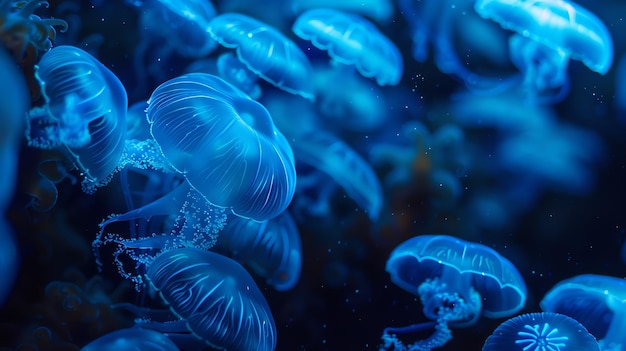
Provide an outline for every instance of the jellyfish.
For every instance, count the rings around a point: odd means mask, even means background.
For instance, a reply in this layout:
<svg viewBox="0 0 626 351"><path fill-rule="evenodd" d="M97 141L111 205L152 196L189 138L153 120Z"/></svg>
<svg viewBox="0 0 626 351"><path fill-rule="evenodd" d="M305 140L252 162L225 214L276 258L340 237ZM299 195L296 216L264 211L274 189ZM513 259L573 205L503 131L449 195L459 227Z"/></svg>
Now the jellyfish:
<svg viewBox="0 0 626 351"><path fill-rule="evenodd" d="M229 258L210 251L191 248L181 248L161 253L150 265L146 273L146 280L168 306L176 318L164 321L158 321L168 315L167 311L143 308L126 303L118 304L116 308L125 308L143 318L135 321L137 327L158 331L164 334L183 349L202 349L201 344L224 350L246 350L273 351L276 346L276 328L273 317L267 302L253 279L240 264Z"/></svg>
<svg viewBox="0 0 626 351"><path fill-rule="evenodd" d="M118 78L107 68L92 56L77 47L69 46L59 46L49 51L42 57L37 70L37 77L42 87L45 103L42 107L34 107L28 114L29 122L27 134L31 146L47 149L63 148L84 177L83 189L92 193L97 187L107 184L118 164L123 150L126 130L127 95L124 87Z"/></svg>
<svg viewBox="0 0 626 351"><path fill-rule="evenodd" d="M267 283L279 291L285 291L293 288L299 279L302 266L302 250L300 236L297 226L287 210L276 217L262 222L255 221L235 216L229 219L220 233L213 250L227 255L250 268L256 274L266 279Z"/></svg>
<svg viewBox="0 0 626 351"><path fill-rule="evenodd" d="M238 87L252 98L255 99L259 98L261 94L261 89L257 82L259 77L250 70L230 51L219 56L217 60L217 68L220 76L230 83Z"/></svg>
<svg viewBox="0 0 626 351"><path fill-rule="evenodd" d="M420 235L403 242L393 250L386 264L386 269L394 283L406 291L419 296L423 306L423 312L426 317L434 321L399 328L391 327L385 329L382 336L383 344L380 350L400 350L421 351L441 347L452 338L449 326L466 327L474 325L481 315L488 318L500 318L510 316L523 308L526 298L526 286L521 276L512 263L492 249L483 245L444 235ZM406 347L397 335L429 329L436 329L428 339L418 341Z"/></svg>
<svg viewBox="0 0 626 351"><path fill-rule="evenodd" d="M223 13L209 22L209 31L212 37L223 46L227 48L235 49L237 57L251 72L280 89L295 95L299 95L310 100L314 100L314 87L312 79L313 71L311 64L305 54L300 50L296 44L276 29L251 17L235 13Z"/></svg>
<svg viewBox="0 0 626 351"><path fill-rule="evenodd" d="M585 326L589 331L599 342L601 350L623 350L626 345L626 309L623 302L626 298L626 282L623 278L591 274L583 274L561 281L548 291L540 303L540 307L544 311L564 314L575 319Z"/></svg>
<svg viewBox="0 0 626 351"><path fill-rule="evenodd" d="M513 51L512 60L522 71L524 87L541 93L541 89L558 87L566 82L566 72L569 59L581 61L594 72L605 74L611 66L613 59L613 43L609 31L599 18L587 10L572 2L564 0L478 0L475 4L475 10L481 17L495 21L505 29L511 30L518 34L509 41L510 50Z"/></svg>
<svg viewBox="0 0 626 351"><path fill-rule="evenodd" d="M34 67L43 53L47 52L56 38L57 28L62 32L66 31L68 26L65 20L50 18L41 18L33 13L42 5L48 8L48 2L43 0L14 1L10 0L0 0L0 41L13 57L23 72L31 94L31 100L35 101L40 95L40 88L35 78Z"/></svg>
<svg viewBox="0 0 626 351"><path fill-rule="evenodd" d="M544 350L573 351L600 351L600 347L595 339L582 324L576 320L565 315L549 312L530 313L517 316L506 321L496 328L486 341L482 349L484 351L540 351Z"/></svg>
<svg viewBox="0 0 626 351"><path fill-rule="evenodd" d="M229 209L237 215L261 221L274 217L283 211L290 202L295 190L295 167L293 154L289 143L275 126L269 113L263 106L220 78L203 73L191 73L170 80L160 85L153 93L148 102L147 116L151 133L161 152L176 171L184 175L187 181L212 205Z"/></svg>
<svg viewBox="0 0 626 351"><path fill-rule="evenodd" d="M359 16L332 9L311 9L299 15L292 27L293 32L302 39L310 41L319 49L326 50L334 61L346 65L354 65L360 74L368 78L372 78L380 85L395 85L399 83L403 72L403 60L399 50L394 43L385 36L369 21Z"/></svg>
<svg viewBox="0 0 626 351"><path fill-rule="evenodd" d="M133 349L151 351L178 351L179 349L174 343L163 334L153 330L134 327L114 331L104 335L93 341L81 348L81 351L108 351L129 350Z"/></svg>
<svg viewBox="0 0 626 351"><path fill-rule="evenodd" d="M6 51L0 47L0 75L5 83L0 86L0 123L2 127L0 135L0 186L0 275L3 279L0 283L0 306L3 305L12 288L18 269L18 258L17 245L10 225L5 218L5 212L11 200L16 181L20 140L23 134L24 124L23 117L28 108L28 90L24 78L16 68L14 63Z"/></svg>

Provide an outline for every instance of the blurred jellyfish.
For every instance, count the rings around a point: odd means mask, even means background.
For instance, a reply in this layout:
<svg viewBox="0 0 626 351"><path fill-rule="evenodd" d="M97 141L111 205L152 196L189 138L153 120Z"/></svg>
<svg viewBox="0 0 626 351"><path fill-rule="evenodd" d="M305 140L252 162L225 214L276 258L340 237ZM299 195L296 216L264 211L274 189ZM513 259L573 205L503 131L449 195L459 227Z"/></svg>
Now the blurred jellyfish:
<svg viewBox="0 0 626 351"><path fill-rule="evenodd" d="M130 350L134 349L138 350L153 351L178 351L179 349L174 343L163 334L153 330L140 328L134 328L120 329L107 334L93 341L81 348L81 351L109 351Z"/></svg>
<svg viewBox="0 0 626 351"><path fill-rule="evenodd" d="M23 117L26 113L28 108L28 90L24 78L17 70L14 63L4 49L0 47L0 75L5 83L0 86L0 123L2 127L0 135L0 178L0 277L4 277L0 283L0 306L3 305L8 295L12 290L18 267L17 247L10 224L6 221L4 213L12 197L16 181L20 138L23 136L24 122Z"/></svg>
<svg viewBox="0 0 626 351"><path fill-rule="evenodd" d="M221 231L213 250L227 255L250 268L253 272L266 279L267 283L279 291L283 291L291 289L295 286L299 279L302 266L302 249L299 231L289 212L285 211L277 217L261 222L234 216L228 220L223 230Z"/></svg>
<svg viewBox="0 0 626 351"><path fill-rule="evenodd" d="M52 43L56 38L57 28L64 32L68 26L64 20L51 18L41 18L33 13L42 5L48 8L48 2L44 0L32 0L24 1L2 0L0 4L0 41L22 70L26 79L28 87L31 93L31 100L35 101L39 96L40 88L35 78L34 67L41 55L52 47Z"/></svg>
<svg viewBox="0 0 626 351"><path fill-rule="evenodd" d="M492 249L483 245L443 235L419 235L402 243L393 250L386 264L386 270L390 273L392 281L401 288L420 297L424 315L433 321L397 328L387 327L383 333L381 350L403 350L418 351L441 347L452 338L449 326L464 327L474 325L481 315L490 318L500 318L510 316L523 308L526 298L526 286L521 276L512 263ZM415 342L408 347L395 335L433 329L435 333L426 339Z"/></svg>
<svg viewBox="0 0 626 351"><path fill-rule="evenodd" d="M273 351L276 346L276 328L269 306L253 279L239 263L227 257L208 251L190 248L182 248L160 254L150 265L146 274L146 279L152 288L159 292L160 296L174 314L172 319L162 320L167 311L146 309L128 304L118 304L118 308L126 308L144 319L136 319L136 326L163 332L179 346L186 349L201 349L207 345L215 348L229 350L246 350Z"/></svg>
<svg viewBox="0 0 626 351"><path fill-rule="evenodd" d="M626 309L624 305L626 298L626 282L623 278L590 274L585 274L566 279L560 282L547 292L540 304L542 311L559 313L572 317L584 325L595 338L599 340L600 350L622 350L626 344Z"/></svg>
<svg viewBox="0 0 626 351"><path fill-rule="evenodd" d="M394 43L385 36L369 21L357 15L345 13L341 11L330 9L311 9L299 15L292 28L293 32L302 39L311 41L313 45L323 50L327 50L333 60L342 64L355 66L359 73L368 78L374 78L379 85L395 85L399 83L403 72L403 60L399 50Z"/></svg>
<svg viewBox="0 0 626 351"><path fill-rule="evenodd" d="M63 148L84 177L83 188L89 192L100 186L107 184L119 161L123 150L126 130L127 95L124 87L120 81L111 71L90 55L81 49L70 46L60 46L51 50L42 57L37 70L37 77L41 84L45 100L44 106L30 109L27 135L30 145L41 148Z"/></svg>
<svg viewBox="0 0 626 351"><path fill-rule="evenodd" d="M261 87L257 84L258 76L248 69L232 52L227 52L219 56L217 60L217 68L220 76L230 83L238 87L252 98L255 99L259 98L261 94Z"/></svg>
<svg viewBox="0 0 626 351"><path fill-rule="evenodd" d="M475 9L481 17L495 21L504 28L519 33L508 43L513 51L512 60L521 70L524 77L523 85L531 90L541 92L541 89L556 88L565 83L567 66L569 58L581 61L594 72L605 74L611 66L613 59L613 43L610 33L600 19L587 10L572 2L564 0L543 0L539 1L523 0L478 0L475 4Z"/></svg>
<svg viewBox="0 0 626 351"><path fill-rule="evenodd" d="M358 153L342 140L334 135L320 130L300 135L292 140L292 144L296 160L306 164L327 174L344 189L348 196L356 202L367 214L371 221L376 221L380 213L383 197L381 184L376 174L372 168Z"/></svg>
<svg viewBox="0 0 626 351"><path fill-rule="evenodd" d="M209 30L212 37L222 45L227 48L235 49L237 57L249 70L264 80L279 88L292 94L300 95L309 100L314 100L314 87L312 79L313 71L311 64L305 54L300 50L296 44L276 29L251 17L235 13L225 13L214 18L210 23Z"/></svg>
<svg viewBox="0 0 626 351"><path fill-rule="evenodd" d="M615 103L619 111L620 115L620 119L622 122L626 122L626 55L623 55L619 62L617 69L615 83Z"/></svg>
<svg viewBox="0 0 626 351"><path fill-rule="evenodd" d="M593 335L589 334L584 326L574 319L558 313L546 312L542 313L532 313L520 315L506 321L496 328L486 341L482 349L484 351L518 351L537 350L582 351L600 351L600 348Z"/></svg>

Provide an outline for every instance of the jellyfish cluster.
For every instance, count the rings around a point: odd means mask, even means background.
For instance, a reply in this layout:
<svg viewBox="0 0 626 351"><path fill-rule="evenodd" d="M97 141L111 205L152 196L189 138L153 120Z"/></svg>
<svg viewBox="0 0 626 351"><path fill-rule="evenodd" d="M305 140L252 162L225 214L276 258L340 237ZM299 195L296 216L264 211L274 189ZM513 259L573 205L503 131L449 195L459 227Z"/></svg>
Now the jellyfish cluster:
<svg viewBox="0 0 626 351"><path fill-rule="evenodd" d="M441 350L528 351L626 351L626 123L626 5L619 0L596 3L585 0L370 0L366 1L132 0L88 1L0 0L0 232L0 350L225 350L229 351L334 350L421 351Z"/></svg>

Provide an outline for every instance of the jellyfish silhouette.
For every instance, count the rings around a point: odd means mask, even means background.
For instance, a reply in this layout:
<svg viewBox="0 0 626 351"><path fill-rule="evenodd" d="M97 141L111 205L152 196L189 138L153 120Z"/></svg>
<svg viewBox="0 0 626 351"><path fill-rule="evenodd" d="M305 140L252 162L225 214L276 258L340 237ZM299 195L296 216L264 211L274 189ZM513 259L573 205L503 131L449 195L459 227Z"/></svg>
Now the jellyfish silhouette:
<svg viewBox="0 0 626 351"><path fill-rule="evenodd" d="M441 347L452 338L449 326L466 327L474 325L481 315L490 318L500 318L512 315L523 308L526 298L526 286L521 276L513 264L489 247L444 235L421 235L403 242L393 250L386 264L386 270L390 273L392 282L407 291L418 295L423 305L423 314L432 321L399 328L386 328L383 333L381 350L391 349L417 351ZM396 335L429 329L436 329L428 339L418 341L406 347Z"/></svg>
<svg viewBox="0 0 626 351"><path fill-rule="evenodd" d="M106 351L129 350L162 351L178 351L179 349L174 343L163 334L153 330L133 327L135 328L130 328L122 329L111 332L93 341L81 348L81 351Z"/></svg>
<svg viewBox="0 0 626 351"><path fill-rule="evenodd" d="M118 165L124 146L126 127L127 95L124 87L118 78L107 68L86 52L74 46L59 46L46 53L42 58L38 66L37 73L45 100L44 106L30 109L27 135L31 146L48 149L61 147L66 151L72 161L79 169L84 177L83 189L88 190L106 184Z"/></svg>
<svg viewBox="0 0 626 351"><path fill-rule="evenodd" d="M203 349L201 344L225 350L249 350L270 351L276 348L276 327L268 304L253 279L240 264L229 258L210 251L191 248L181 248L160 254L152 263L146 273L146 279L168 305L178 320L159 321L166 311L142 308L126 303L117 305L118 308L124 308L146 319L136 321L136 326L162 332L178 345L186 349Z"/></svg>
<svg viewBox="0 0 626 351"><path fill-rule="evenodd" d="M12 197L16 182L19 148L20 139L23 135L24 123L23 117L28 109L28 90L24 79L7 53L0 46L0 75L5 83L0 86L0 123L2 127L0 134L0 177L0 276L4 278L0 283L0 306L2 306L11 290L18 270L18 256L17 247L10 225L5 218L5 211Z"/></svg>
<svg viewBox="0 0 626 351"><path fill-rule="evenodd" d="M302 250L300 236L297 226L287 210L274 218L261 222L234 216L228 219L226 224L220 233L213 250L227 255L250 268L253 272L266 279L267 283L279 291L285 291L293 288L299 279L302 266Z"/></svg>
<svg viewBox="0 0 626 351"><path fill-rule="evenodd" d="M531 313L517 316L506 321L496 328L493 333L486 341L482 349L484 351L541 351L545 350L572 351L600 351L600 347L594 338L581 323L565 315L549 312Z"/></svg>
<svg viewBox="0 0 626 351"><path fill-rule="evenodd" d="M512 61L519 67L524 75L524 85L533 89L553 88L565 83L566 71L569 58L581 61L594 72L605 74L611 66L613 59L613 44L611 36L605 25L594 14L572 2L564 0L478 0L475 4L475 10L481 17L495 21L505 28L519 34L510 40L510 48L515 51Z"/></svg>
<svg viewBox="0 0 626 351"><path fill-rule="evenodd" d="M591 274L585 274L566 279L560 282L548 291L540 303L542 311L560 313L572 317L584 325L595 338L599 340L601 350L620 350L626 345L626 326L624 322L626 318L626 310L623 303L626 299L626 282L623 278Z"/></svg>
<svg viewBox="0 0 626 351"><path fill-rule="evenodd" d="M311 41L319 49L326 50L334 61L347 65L355 65L356 69L365 77L374 78L379 85L393 85L398 84L402 76L403 68L403 59L396 45L385 36L369 21L359 16L332 9L313 9L300 14L294 23L292 29L295 34L302 39Z"/></svg>
<svg viewBox="0 0 626 351"><path fill-rule="evenodd" d="M232 13L227 13L216 16L210 23L209 31L212 37L226 48L236 49L237 58L252 72L278 88L293 94L302 96L310 100L314 100L314 87L312 79L313 71L311 64L305 54L300 50L296 44L276 29L255 19L242 14Z"/></svg>

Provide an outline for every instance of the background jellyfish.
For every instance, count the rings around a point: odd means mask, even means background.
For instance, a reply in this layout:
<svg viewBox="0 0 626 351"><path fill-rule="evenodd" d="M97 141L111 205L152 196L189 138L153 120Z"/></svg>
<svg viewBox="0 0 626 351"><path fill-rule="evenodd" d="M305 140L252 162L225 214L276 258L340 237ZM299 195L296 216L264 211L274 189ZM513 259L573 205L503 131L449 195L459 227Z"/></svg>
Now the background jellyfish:
<svg viewBox="0 0 626 351"><path fill-rule="evenodd" d="M41 107L34 107L29 113L29 127L28 135L30 145L41 148L64 148L84 177L84 189L89 192L107 183L118 164L124 145L126 126L127 96L124 86L114 74L97 60L81 49L71 46L59 46L45 54L38 66L37 77L41 84L46 103Z"/></svg>
<svg viewBox="0 0 626 351"><path fill-rule="evenodd" d="M234 13L225 13L214 18L210 23L209 31L212 37L223 46L227 48L235 49L237 57L248 69L261 78L280 89L303 97L310 100L314 100L313 83L311 79L313 70L309 61L306 56L296 44L272 26L245 15Z"/></svg>
<svg viewBox="0 0 626 351"><path fill-rule="evenodd" d="M213 250L229 256L250 268L253 272L266 279L267 283L280 291L292 289L299 281L302 265L302 250L300 236L297 226L289 212L285 211L276 217L260 222L235 216L231 216L220 233Z"/></svg>
<svg viewBox="0 0 626 351"><path fill-rule="evenodd" d="M103 336L93 341L81 348L81 351L110 351L133 348L149 351L179 351L178 347L163 334L153 330L138 328L128 328L114 331Z"/></svg>
<svg viewBox="0 0 626 351"><path fill-rule="evenodd" d="M595 351L600 351L600 347L593 336L589 334L584 326L574 319L561 314L549 312L524 314L510 319L500 325L486 341L482 351L525 350L530 350Z"/></svg>
<svg viewBox="0 0 626 351"><path fill-rule="evenodd" d="M310 41L319 49L326 50L334 61L347 65L354 65L361 75L375 79L379 85L393 85L398 84L403 72L403 60L397 47L370 22L359 16L332 9L313 9L300 14L294 23L292 29L295 34L302 39Z"/></svg>
<svg viewBox="0 0 626 351"><path fill-rule="evenodd" d="M178 318L168 321L158 321L159 316L168 315L157 310L143 309L130 305L118 307L128 309L147 319L137 321L137 326L163 332L177 344L197 349L207 345L220 349L237 350L246 350L253 349L272 351L276 346L276 328L272 314L266 301L253 279L236 261L213 252L190 248L170 250L158 256L150 266L146 274L147 280Z"/></svg>
<svg viewBox="0 0 626 351"><path fill-rule="evenodd" d="M592 274L585 274L563 280L550 289L541 301L540 306L543 311L559 313L572 317L584 325L595 338L599 340L600 350L622 350L626 344L624 318L626 311L622 302L626 297L626 282L621 278Z"/></svg>
<svg viewBox="0 0 626 351"><path fill-rule="evenodd" d="M567 70L568 58L581 61L594 72L605 74L611 66L613 59L613 41L609 32L600 19L584 8L572 2L563 0L554 1L496 0L480 0L475 3L475 9L482 18L492 19L504 28L523 35L513 37L509 43L512 51L519 52L513 58L513 62L520 67L525 78L523 85L530 90L541 93L541 89L557 87L565 82L565 73L560 73Z"/></svg>
<svg viewBox="0 0 626 351"><path fill-rule="evenodd" d="M381 350L428 350L442 346L452 338L451 332L448 326L465 327L474 325L481 315L490 318L499 318L512 315L523 308L526 298L526 284L513 264L494 250L482 245L443 235L420 235L406 241L393 250L387 262L386 269L394 283L403 289L419 296L423 306L423 314L432 321L399 328L389 327L384 330L382 338L383 342ZM396 335L431 329L435 332L428 338L406 346Z"/></svg>

